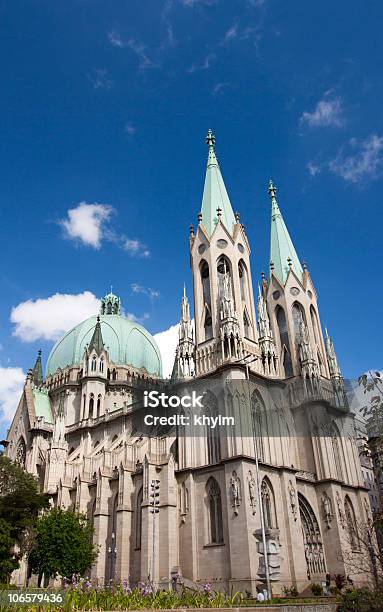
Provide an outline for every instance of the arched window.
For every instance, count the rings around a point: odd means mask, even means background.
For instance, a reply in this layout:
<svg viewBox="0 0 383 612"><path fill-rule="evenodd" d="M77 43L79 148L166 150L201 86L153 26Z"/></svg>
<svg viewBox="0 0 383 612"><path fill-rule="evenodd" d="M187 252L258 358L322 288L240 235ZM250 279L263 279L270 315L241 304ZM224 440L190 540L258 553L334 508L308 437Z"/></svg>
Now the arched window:
<svg viewBox="0 0 383 612"><path fill-rule="evenodd" d="M116 369L113 369L112 374L112 380L115 381L117 380L117 373Z"/></svg>
<svg viewBox="0 0 383 612"><path fill-rule="evenodd" d="M135 511L135 546L137 550L141 548L142 524L142 509L143 495L143 491L142 486L137 495Z"/></svg>
<svg viewBox="0 0 383 612"><path fill-rule="evenodd" d="M276 313L276 319L278 327L281 350L281 354L282 362L284 367L285 377L289 377L293 375L293 370L291 356L291 352L289 338L285 313L282 307L277 306Z"/></svg>
<svg viewBox="0 0 383 612"><path fill-rule="evenodd" d="M245 265L243 261L241 260L238 264L238 269L240 285L240 293L243 304L247 304L248 294L248 287L247 270Z"/></svg>
<svg viewBox="0 0 383 612"><path fill-rule="evenodd" d="M213 335L212 323L211 308L210 278L209 267L206 261L201 262L200 270L202 287L203 299L203 320L205 336L205 340L211 339Z"/></svg>
<svg viewBox="0 0 383 612"><path fill-rule="evenodd" d="M113 307L113 314L118 314L118 309L119 307L117 302L116 302Z"/></svg>
<svg viewBox="0 0 383 612"><path fill-rule="evenodd" d="M319 326L316 312L313 306L311 304L310 309L310 315L313 332L315 340L316 343L319 344L320 340Z"/></svg>
<svg viewBox="0 0 383 612"><path fill-rule="evenodd" d="M20 437L20 438L17 445L16 452L15 460L16 460L20 467L25 468L26 464L26 446L25 441L23 437Z"/></svg>
<svg viewBox="0 0 383 612"><path fill-rule="evenodd" d="M265 476L262 481L261 485L261 489L262 505L265 527L270 529L277 528L277 524L275 504L275 500L272 486L268 478Z"/></svg>
<svg viewBox="0 0 383 612"><path fill-rule="evenodd" d="M231 267L228 258L222 255L218 260L217 265L217 273L219 293L223 290L224 286L224 281L229 279L229 284L233 298L234 299L232 283Z"/></svg>
<svg viewBox="0 0 383 612"><path fill-rule="evenodd" d="M252 394L251 399L251 412L252 432L255 443L255 450L257 454L259 461L264 462L264 456L263 421L265 418L265 409L263 401L258 391L255 390Z"/></svg>
<svg viewBox="0 0 383 612"><path fill-rule="evenodd" d="M115 577L115 566L116 562L117 542L117 515L118 497L118 493L114 496L113 504L111 510L111 514L109 518L110 522L110 530L109 541L110 543L108 548L109 556L109 565L108 570L109 576L109 580L113 580Z"/></svg>
<svg viewBox="0 0 383 612"><path fill-rule="evenodd" d="M109 301L107 304L106 314L112 314L112 303Z"/></svg>
<svg viewBox="0 0 383 612"><path fill-rule="evenodd" d="M212 464L217 463L221 460L221 453L219 431L218 427L213 428L207 425L206 439L207 437L207 456L208 464ZM217 400L213 393L209 392L205 397L205 401L204 414L211 417L218 417L218 411Z"/></svg>
<svg viewBox="0 0 383 612"><path fill-rule="evenodd" d="M96 416L99 417L101 412L101 394L99 394L97 400L97 412Z"/></svg>
<svg viewBox="0 0 383 612"><path fill-rule="evenodd" d="M208 481L206 486L207 496L209 542L218 544L223 542L223 533L222 510L221 492L218 483L215 478L211 477Z"/></svg>
<svg viewBox="0 0 383 612"><path fill-rule="evenodd" d="M92 394L90 394L89 407L89 417L93 417L94 401L94 395Z"/></svg>
<svg viewBox="0 0 383 612"><path fill-rule="evenodd" d="M251 331L249 319L245 309L243 313L243 320L245 337L249 338L250 336Z"/></svg>
<svg viewBox="0 0 383 612"><path fill-rule="evenodd" d="M350 499L348 495L345 498L345 511L347 530L348 534L349 544L352 550L359 550L359 545L358 538L356 521L353 506Z"/></svg>
<svg viewBox="0 0 383 612"><path fill-rule="evenodd" d="M343 472L341 458L341 453L339 444L340 440L338 433L335 427L333 425L331 432L331 444L333 452L335 472L336 478L343 481Z"/></svg>
<svg viewBox="0 0 383 612"><path fill-rule="evenodd" d="M101 373L104 372L104 357L101 357L100 360L99 368Z"/></svg>
<svg viewBox="0 0 383 612"><path fill-rule="evenodd" d="M97 363L97 359L95 355L93 355L91 362L91 371L95 372L96 370Z"/></svg>
<svg viewBox="0 0 383 612"><path fill-rule="evenodd" d="M301 304L295 301L292 307L292 313L294 328L294 333L296 342L299 342L300 338L300 326L302 319L305 323L305 317L303 308Z"/></svg>
<svg viewBox="0 0 383 612"><path fill-rule="evenodd" d="M325 573L326 571L324 552L319 525L313 510L304 496L298 493L298 499L301 522L307 573L309 580L313 574Z"/></svg>

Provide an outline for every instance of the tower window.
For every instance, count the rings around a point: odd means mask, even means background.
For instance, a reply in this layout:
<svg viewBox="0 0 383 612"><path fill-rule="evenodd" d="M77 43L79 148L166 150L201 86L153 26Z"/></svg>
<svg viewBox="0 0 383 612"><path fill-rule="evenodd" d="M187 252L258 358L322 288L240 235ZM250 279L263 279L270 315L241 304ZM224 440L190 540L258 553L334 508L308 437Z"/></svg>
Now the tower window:
<svg viewBox="0 0 383 612"><path fill-rule="evenodd" d="M104 372L104 359L105 358L101 357L100 362L100 372Z"/></svg>
<svg viewBox="0 0 383 612"><path fill-rule="evenodd" d="M215 478L211 477L207 484L208 519L209 527L209 537L210 543L223 543L222 503L220 488Z"/></svg>
<svg viewBox="0 0 383 612"><path fill-rule="evenodd" d="M97 359L95 355L92 357L91 364L91 371L95 372L96 370Z"/></svg>
<svg viewBox="0 0 383 612"><path fill-rule="evenodd" d="M301 321L305 322L305 318L303 308L298 302L295 302L292 307L292 312L294 327L295 340L299 343L300 333L300 327Z"/></svg>
<svg viewBox="0 0 383 612"><path fill-rule="evenodd" d="M290 348L289 337L286 320L285 313L282 307L278 306L276 310L276 316L279 333L282 361L286 377L289 377L293 375L293 371Z"/></svg>

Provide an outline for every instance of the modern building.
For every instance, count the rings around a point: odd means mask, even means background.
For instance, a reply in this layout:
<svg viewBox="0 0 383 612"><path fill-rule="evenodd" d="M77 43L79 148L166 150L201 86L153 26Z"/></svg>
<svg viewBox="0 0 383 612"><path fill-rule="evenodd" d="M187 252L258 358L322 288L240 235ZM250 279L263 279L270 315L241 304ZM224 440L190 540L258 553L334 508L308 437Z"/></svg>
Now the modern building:
<svg viewBox="0 0 383 612"><path fill-rule="evenodd" d="M355 535L360 523L370 518L369 492L363 476L354 432L354 426L332 340L321 329L317 292L307 266L301 263L279 207L276 187L270 180L271 220L270 271L254 292L250 261L250 241L238 213L234 213L216 156L214 137L210 129L207 136L208 156L204 192L197 227L190 226L190 258L194 292L194 325L185 291L182 300L179 338L171 382L161 379L161 355L154 339L144 328L122 316L120 299L111 292L101 300L101 310L72 329L52 348L43 377L40 354L29 374L8 435L7 454L39 478L42 489L51 495L54 504L85 512L93 522L100 553L91 574L101 580L129 578L133 583L150 579L159 584L175 576L190 585L210 582L217 588L255 592L256 586L270 579L274 592L295 584L299 591L331 574L350 574L343 552L361 555ZM133 416L137 388L171 388L182 395L188 385L204 385L206 411L212 416L234 411L240 422L235 434L207 428L206 435L190 436L182 429L149 437L135 428ZM153 486L159 493L158 513L153 512ZM23 566L15 580L24 582L28 568ZM351 575L357 583L366 577Z"/></svg>

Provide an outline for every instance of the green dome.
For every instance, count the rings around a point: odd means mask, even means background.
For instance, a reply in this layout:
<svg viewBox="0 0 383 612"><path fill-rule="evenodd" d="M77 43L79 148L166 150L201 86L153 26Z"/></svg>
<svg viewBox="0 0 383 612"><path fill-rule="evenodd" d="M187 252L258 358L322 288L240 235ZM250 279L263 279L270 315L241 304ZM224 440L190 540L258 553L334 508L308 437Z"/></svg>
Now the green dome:
<svg viewBox="0 0 383 612"><path fill-rule="evenodd" d="M109 358L115 365L130 365L136 368L145 368L149 374L162 376L162 365L160 351L153 337L144 327L118 314L99 314L103 342L109 354ZM46 369L47 376L55 373L59 368L82 363L83 357L86 345L90 343L97 321L97 314L77 325L55 344L48 358Z"/></svg>

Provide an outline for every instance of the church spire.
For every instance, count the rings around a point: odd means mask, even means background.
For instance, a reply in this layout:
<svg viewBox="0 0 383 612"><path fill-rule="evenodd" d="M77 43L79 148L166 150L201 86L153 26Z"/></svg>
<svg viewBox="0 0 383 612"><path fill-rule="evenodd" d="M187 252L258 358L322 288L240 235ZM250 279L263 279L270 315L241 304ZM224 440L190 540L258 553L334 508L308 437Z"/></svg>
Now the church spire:
<svg viewBox="0 0 383 612"><path fill-rule="evenodd" d="M233 227L236 222L232 207L230 201L223 179L215 152L215 137L209 128L206 138L206 143L208 146L208 157L201 212L202 218L202 223L211 237L219 218L230 234L233 232Z"/></svg>
<svg viewBox="0 0 383 612"><path fill-rule="evenodd" d="M337 357L335 351L334 344L328 333L327 327L325 330L325 341L326 353L329 369L331 379L341 379L341 372L340 368L338 364Z"/></svg>
<svg viewBox="0 0 383 612"><path fill-rule="evenodd" d="M38 354L33 370L32 377L33 381L36 386L41 386L43 382L42 361L41 359L42 351L40 350L39 349Z"/></svg>
<svg viewBox="0 0 383 612"><path fill-rule="evenodd" d="M179 327L179 337L174 365L171 379L188 378L194 376L195 372L194 356L195 352L194 330L190 315L190 307L186 293L186 288L184 284L182 301L181 302L181 315Z"/></svg>
<svg viewBox="0 0 383 612"><path fill-rule="evenodd" d="M276 188L270 179L268 191L271 199L271 235L270 258L270 277L273 272L280 282L285 283L291 268L300 279L303 273L303 269L284 221L276 197Z"/></svg>
<svg viewBox="0 0 383 612"><path fill-rule="evenodd" d="M94 349L98 355L100 354L103 349L104 345L101 329L100 318L98 315L96 325L90 342L88 350L90 352Z"/></svg>

